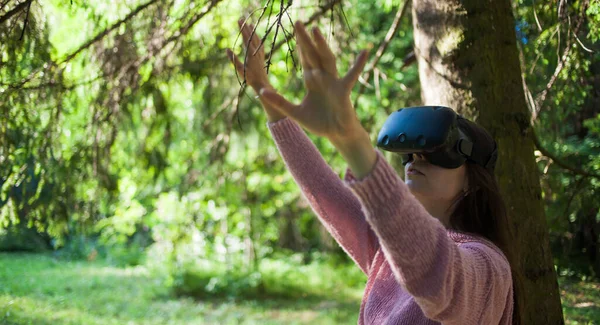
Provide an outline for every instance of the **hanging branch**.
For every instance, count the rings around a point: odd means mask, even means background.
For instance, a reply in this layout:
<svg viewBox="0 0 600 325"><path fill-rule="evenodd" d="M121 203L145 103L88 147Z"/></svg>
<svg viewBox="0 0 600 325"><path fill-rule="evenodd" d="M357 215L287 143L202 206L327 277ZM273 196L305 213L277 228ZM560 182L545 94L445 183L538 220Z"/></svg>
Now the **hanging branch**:
<svg viewBox="0 0 600 325"><path fill-rule="evenodd" d="M126 16L102 32L98 34L69 55L58 64L61 64L71 60L81 52L102 39L107 35L114 30L118 28L123 24L130 20L138 14L145 9L158 1L159 0L150 0L150 1L137 7Z"/></svg>
<svg viewBox="0 0 600 325"><path fill-rule="evenodd" d="M600 179L600 174L592 173L576 167L572 166L565 162L560 158L550 152L542 146L533 127L531 127L531 137L537 149L545 156L553 161L559 166L577 175L587 176L588 177L592 177Z"/></svg>
<svg viewBox="0 0 600 325"><path fill-rule="evenodd" d="M267 31L263 37L260 44L257 48L263 46L269 33L274 25L278 25L276 31L280 26L284 34L284 40L274 44L271 48L267 63L269 64L272 53L279 49L282 45L287 43L289 46L289 41L295 36L295 32L294 28L290 33L282 26L281 19L284 13L287 14L291 25L293 26L287 10L291 6L291 1L284 7L280 8L280 13L276 16L276 20L272 25L268 27ZM342 2L340 0L333 0L323 6L320 6L320 9L311 15L303 24L308 26L321 17L329 10L333 10L334 6ZM260 17L264 14L271 0L268 0L264 7ZM240 82L242 89L239 94L244 93L245 86L245 82ZM258 22L254 28L251 35L254 35ZM273 42L277 41L276 37Z"/></svg>
<svg viewBox="0 0 600 325"><path fill-rule="evenodd" d="M303 24L307 27L324 15L328 11L333 9L335 5L341 3L341 0L332 0L325 5L320 7L320 9L311 15ZM274 44L271 49L268 58L265 59L269 65L272 53L279 49L284 44L289 44L290 40L292 40L295 35L295 30L293 29L289 33L282 25L281 27L284 37L282 41L275 43L277 40L276 38L273 40ZM290 7L291 3L290 1L284 8L280 8L280 12L277 16L273 25L269 26L258 47L259 48L264 45L264 43L269 32L276 23L279 29L281 23L281 19L284 13L287 15L291 25L294 26L287 10ZM247 86L245 80L240 80L238 77L238 81L240 85L240 89L238 93L238 98L242 96L245 92L246 86ZM241 123L239 120L239 106L240 100L236 100L236 115L238 118L238 124L241 130ZM263 13L261 13L261 18L268 5L271 0L268 0L263 9ZM256 25L252 32L254 34L256 30ZM294 66L295 64L293 56L291 55Z"/></svg>
<svg viewBox="0 0 600 325"><path fill-rule="evenodd" d="M405 0L404 4L397 12L393 22L388 31L384 39L379 46L372 62L368 66L363 74L361 78L362 78L366 84L370 78L371 73L383 55L389 44L394 35L396 35L400 25L400 23L406 12L411 0ZM365 89L365 84L361 82L361 85L357 93L354 104L354 107L357 107L359 99ZM405 63L401 69L406 65Z"/></svg>
<svg viewBox="0 0 600 325"><path fill-rule="evenodd" d="M307 21L303 22L304 26L308 26L321 17L328 11L333 9L335 5L341 3L341 0L333 0L325 5L320 7L320 9L311 16ZM295 36L295 30L292 30L292 32L286 35L283 40L273 46L275 51L286 43Z"/></svg>

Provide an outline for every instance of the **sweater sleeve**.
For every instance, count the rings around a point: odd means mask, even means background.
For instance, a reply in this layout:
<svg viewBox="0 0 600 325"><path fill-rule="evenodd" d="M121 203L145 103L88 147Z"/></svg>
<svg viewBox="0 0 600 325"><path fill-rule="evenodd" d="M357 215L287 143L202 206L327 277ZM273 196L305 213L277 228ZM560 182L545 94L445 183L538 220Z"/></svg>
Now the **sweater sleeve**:
<svg viewBox="0 0 600 325"><path fill-rule="evenodd" d="M367 222L357 198L325 161L316 147L297 123L288 118L285 118L276 122L268 122L267 125L286 165L311 207L325 227L347 254L352 258L365 274L369 274L369 268L378 247L377 239Z"/></svg>
<svg viewBox="0 0 600 325"><path fill-rule="evenodd" d="M438 220L431 216L412 194L407 186L387 162L378 149L374 169L360 180L351 175L346 178L347 185L353 190L361 202L368 222L376 234L386 258L397 280L414 298L428 318L446 324L498 324L505 310L512 310L512 305L507 306L508 301L512 301L512 282L509 264L501 252L480 241L457 244L449 237L446 229Z"/></svg>

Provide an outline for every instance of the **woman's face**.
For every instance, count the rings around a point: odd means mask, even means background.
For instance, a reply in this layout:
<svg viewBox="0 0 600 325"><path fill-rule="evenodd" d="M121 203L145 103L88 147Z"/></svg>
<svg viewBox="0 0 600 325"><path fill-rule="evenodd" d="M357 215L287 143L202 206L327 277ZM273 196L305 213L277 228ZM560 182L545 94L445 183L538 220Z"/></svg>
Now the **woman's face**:
<svg viewBox="0 0 600 325"><path fill-rule="evenodd" d="M413 194L420 200L422 204L435 204L440 208L444 207L449 208L466 187L466 164L454 169L449 169L430 164L422 155L417 154L413 154L411 159L405 166L405 182Z"/></svg>

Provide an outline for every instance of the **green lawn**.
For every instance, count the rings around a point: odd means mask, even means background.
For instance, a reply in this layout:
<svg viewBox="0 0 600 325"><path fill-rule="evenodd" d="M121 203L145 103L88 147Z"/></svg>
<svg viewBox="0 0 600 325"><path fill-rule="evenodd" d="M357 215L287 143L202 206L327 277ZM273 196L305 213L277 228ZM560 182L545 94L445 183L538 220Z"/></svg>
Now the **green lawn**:
<svg viewBox="0 0 600 325"><path fill-rule="evenodd" d="M117 268L100 261L93 262L57 260L48 255L0 254L0 324L87 324L287 324L356 324L360 301L360 292L349 290L346 295L334 294L329 299L258 300L234 301L230 300L196 301L192 299L172 297L144 267ZM600 324L600 283L578 283L561 281L564 309L568 319L567 324Z"/></svg>

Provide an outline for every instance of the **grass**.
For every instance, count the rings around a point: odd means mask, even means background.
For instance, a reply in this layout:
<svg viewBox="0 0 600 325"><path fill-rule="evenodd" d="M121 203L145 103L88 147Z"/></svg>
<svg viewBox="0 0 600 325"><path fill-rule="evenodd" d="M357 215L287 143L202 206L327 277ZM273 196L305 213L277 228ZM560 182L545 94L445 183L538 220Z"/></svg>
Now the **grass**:
<svg viewBox="0 0 600 325"><path fill-rule="evenodd" d="M360 293L333 296L328 299L301 298L293 299L269 299L236 301L229 299L212 299L198 300L171 296L167 290L161 286L161 281L153 276L143 267L114 267L102 261L72 261L58 260L48 255L0 254L0 324L14 325L29 324L39 325L72 324L120 324L268 324L356 324L360 302Z"/></svg>
<svg viewBox="0 0 600 325"><path fill-rule="evenodd" d="M559 279L563 308L566 320L566 324L575 325L591 325L600 324L600 283L592 282L586 282L563 279Z"/></svg>
<svg viewBox="0 0 600 325"><path fill-rule="evenodd" d="M0 254L0 324L13 325L32 324L36 325L63 324L235 324L356 324L360 302L360 290L353 289L328 291L318 298L275 299L233 300L224 298L195 300L190 298L173 297L161 284L160 280L153 276L143 267L114 267L103 261L72 261L58 260L48 255ZM564 310L568 324L600 324L600 284L579 282L560 279Z"/></svg>

